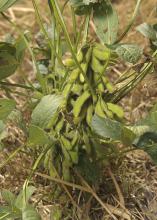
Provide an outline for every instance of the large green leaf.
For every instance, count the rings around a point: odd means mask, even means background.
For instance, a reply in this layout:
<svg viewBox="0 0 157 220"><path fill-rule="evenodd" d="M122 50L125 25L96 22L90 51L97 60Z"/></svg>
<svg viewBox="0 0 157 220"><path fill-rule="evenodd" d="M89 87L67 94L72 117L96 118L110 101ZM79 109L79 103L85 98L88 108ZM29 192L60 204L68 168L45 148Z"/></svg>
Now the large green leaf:
<svg viewBox="0 0 157 220"><path fill-rule="evenodd" d="M6 120L9 115L13 110L15 108L16 104L14 100L6 99L2 98L1 100L0 98L0 120Z"/></svg>
<svg viewBox="0 0 157 220"><path fill-rule="evenodd" d="M48 137L45 131L41 128L37 126L33 125L32 124L29 128L29 132L28 143L30 146L35 146L39 145L41 146L47 144L49 141Z"/></svg>
<svg viewBox="0 0 157 220"><path fill-rule="evenodd" d="M18 60L16 58L16 49L12 44L6 43L1 42L0 45L0 80L4 79L15 73L16 70L19 64Z"/></svg>
<svg viewBox="0 0 157 220"><path fill-rule="evenodd" d="M57 111L59 107L62 104L63 98L61 95L46 95L48 96L44 96L36 107L33 111L32 116L32 124L33 124L40 127L41 128L46 128L48 125L50 121L53 117L54 115Z"/></svg>
<svg viewBox="0 0 157 220"><path fill-rule="evenodd" d="M37 213L36 209L31 206L27 206L22 212L22 220L41 220L41 218L39 214Z"/></svg>
<svg viewBox="0 0 157 220"><path fill-rule="evenodd" d="M138 45L134 44L121 44L119 45L118 45L116 49L116 53L117 53L119 57L125 61L135 64L141 57L142 55L142 50Z"/></svg>
<svg viewBox="0 0 157 220"><path fill-rule="evenodd" d="M99 38L103 43L111 45L112 44L116 41L117 37L118 27L118 19L117 14L113 7L112 6L111 2L108 0L104 1L103 1L100 3L94 4L94 8L93 6L94 11L93 15L95 27L96 29L96 33Z"/></svg>
<svg viewBox="0 0 157 220"><path fill-rule="evenodd" d="M106 139L110 139L114 141L119 141L125 144L131 144L135 138L135 134L129 129L121 123L117 121L112 120L108 118L102 118L96 115L95 114L92 120L92 128L97 135L101 136L101 137Z"/></svg>
<svg viewBox="0 0 157 220"><path fill-rule="evenodd" d="M0 3L0 12L3 12L13 5L15 3L20 0L1 0Z"/></svg>
<svg viewBox="0 0 157 220"><path fill-rule="evenodd" d="M121 123L120 123L116 121L110 120L112 119L106 118L104 119L96 115L94 115L92 122L92 127L96 134L100 135L101 137L108 138L114 140L121 140L122 128L122 127Z"/></svg>

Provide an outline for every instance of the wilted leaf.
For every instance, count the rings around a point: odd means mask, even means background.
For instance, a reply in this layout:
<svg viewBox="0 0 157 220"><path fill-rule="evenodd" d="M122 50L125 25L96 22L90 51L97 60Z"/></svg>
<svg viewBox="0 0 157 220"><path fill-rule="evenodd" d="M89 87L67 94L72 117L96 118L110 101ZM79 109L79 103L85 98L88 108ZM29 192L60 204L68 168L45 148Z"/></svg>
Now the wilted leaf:
<svg viewBox="0 0 157 220"><path fill-rule="evenodd" d="M48 124L53 117L54 115L57 111L63 100L62 96L60 95L46 95L48 96L44 96L36 107L33 111L32 116L32 124L33 124L42 128L46 128Z"/></svg>
<svg viewBox="0 0 157 220"><path fill-rule="evenodd" d="M117 46L116 51L116 52L120 58L127 62L135 64L140 59L142 55L142 50L138 45L134 44L121 44Z"/></svg>
<svg viewBox="0 0 157 220"><path fill-rule="evenodd" d="M96 29L96 33L99 38L103 43L111 45L112 44L116 41L117 37L118 27L118 19L117 14L109 0L105 0L107 1L103 1L100 3L95 4L93 8L94 10L93 18Z"/></svg>

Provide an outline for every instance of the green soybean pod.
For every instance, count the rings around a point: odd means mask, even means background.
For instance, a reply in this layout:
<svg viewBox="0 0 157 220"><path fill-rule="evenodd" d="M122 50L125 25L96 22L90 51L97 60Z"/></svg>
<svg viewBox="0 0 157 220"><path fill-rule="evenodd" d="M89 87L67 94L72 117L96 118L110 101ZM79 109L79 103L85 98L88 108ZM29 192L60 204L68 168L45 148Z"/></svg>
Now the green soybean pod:
<svg viewBox="0 0 157 220"><path fill-rule="evenodd" d="M94 72L102 74L104 70L104 67L100 62L95 56L92 56L91 67Z"/></svg>
<svg viewBox="0 0 157 220"><path fill-rule="evenodd" d="M78 77L80 72L79 68L75 68L77 69L74 69L71 73L69 77L69 83L71 83L75 82L75 81Z"/></svg>
<svg viewBox="0 0 157 220"><path fill-rule="evenodd" d="M71 150L72 149L72 145L70 141L65 137L62 135L61 135L60 139L63 145L66 149L67 150Z"/></svg>
<svg viewBox="0 0 157 220"><path fill-rule="evenodd" d="M79 96L74 105L73 112L74 117L77 118L78 117L85 102L90 98L90 94L89 91L85 91L80 97Z"/></svg>
<svg viewBox="0 0 157 220"><path fill-rule="evenodd" d="M92 119L94 110L93 104L90 104L87 110L86 119L87 124L90 126L91 124Z"/></svg>
<svg viewBox="0 0 157 220"><path fill-rule="evenodd" d="M101 50L96 47L94 47L93 50L93 54L98 60L102 61L106 61L110 59L110 57L111 53L109 49L107 49L107 48L102 50L101 48Z"/></svg>

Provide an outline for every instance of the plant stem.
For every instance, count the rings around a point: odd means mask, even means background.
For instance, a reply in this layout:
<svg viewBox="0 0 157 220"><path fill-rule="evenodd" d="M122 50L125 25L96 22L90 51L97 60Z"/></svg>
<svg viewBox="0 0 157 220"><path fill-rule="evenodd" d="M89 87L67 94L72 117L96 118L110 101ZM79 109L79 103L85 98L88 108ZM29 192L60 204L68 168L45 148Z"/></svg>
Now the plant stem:
<svg viewBox="0 0 157 220"><path fill-rule="evenodd" d="M144 64L144 65L140 73L138 73L138 76L136 72L134 72L136 75L134 79L129 82L124 86L120 89L116 91L113 93L111 98L110 101L116 103L118 102L125 96L134 88L135 88L138 83L142 81L144 77L152 71L153 66L153 62L151 62ZM155 51L153 55L154 58L157 54L157 51Z"/></svg>
<svg viewBox="0 0 157 220"><path fill-rule="evenodd" d="M134 11L131 19L129 23L124 31L120 36L114 43L115 44L119 43L126 35L132 26L134 22L139 10L139 6L140 6L142 0L138 0Z"/></svg>
<svg viewBox="0 0 157 220"><path fill-rule="evenodd" d="M69 35L64 21L59 7L57 1L58 0L50 0L54 11L55 11L56 18L60 24L64 32L66 40L71 52L73 58L80 71L83 75L87 84L88 84L88 86L93 96L94 94L95 96L95 93L88 79L88 78L84 72L80 64L77 59L75 52L73 48L73 46L71 42L70 36Z"/></svg>
<svg viewBox="0 0 157 220"><path fill-rule="evenodd" d="M20 84L14 84L7 82L0 81L0 85L6 86L17 87L26 89L34 91L34 87L33 89L32 87Z"/></svg>
<svg viewBox="0 0 157 220"><path fill-rule="evenodd" d="M28 177L25 181L23 187L24 196L23 197L23 205L26 205L26 190L28 186L30 180L35 171L43 158L47 152L51 147L51 145L50 145L45 148L47 149L43 149L43 150L40 154L36 160L30 173Z"/></svg>
<svg viewBox="0 0 157 220"><path fill-rule="evenodd" d="M35 10L36 16L38 20L38 22L43 33L48 41L50 47L53 52L57 58L60 65L65 69L65 67L60 56L59 55L56 51L55 47L52 42L52 41L49 37L47 31L45 29L42 21L41 18L36 2L36 0L32 0L33 5Z"/></svg>
<svg viewBox="0 0 157 220"><path fill-rule="evenodd" d="M73 39L74 37L73 41L75 49L75 53L77 51L76 44L75 44L77 36L77 30L76 19L73 7L71 7L72 20L73 26L73 35L74 35Z"/></svg>
<svg viewBox="0 0 157 220"><path fill-rule="evenodd" d="M90 14L91 13L87 14L85 21L84 34L82 43L83 45L86 44L87 40L89 27L90 18Z"/></svg>

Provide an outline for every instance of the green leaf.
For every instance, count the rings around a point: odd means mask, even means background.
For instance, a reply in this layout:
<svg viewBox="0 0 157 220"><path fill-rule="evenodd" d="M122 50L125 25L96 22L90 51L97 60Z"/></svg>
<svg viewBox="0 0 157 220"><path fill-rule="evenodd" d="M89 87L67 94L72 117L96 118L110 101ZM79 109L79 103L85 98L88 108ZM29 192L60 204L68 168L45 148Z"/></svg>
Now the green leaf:
<svg viewBox="0 0 157 220"><path fill-rule="evenodd" d="M95 114L92 120L92 127L96 134L97 134L102 137L107 138L114 140L121 140L122 126L120 122L114 121L108 118L106 118L104 119L96 115Z"/></svg>
<svg viewBox="0 0 157 220"><path fill-rule="evenodd" d="M138 45L134 44L121 44L117 46L116 51L116 52L121 59L130 63L136 64L135 63L140 59L142 55L142 50Z"/></svg>
<svg viewBox="0 0 157 220"><path fill-rule="evenodd" d="M147 127L149 127L149 131L156 132L157 130L157 111L153 111L153 109L147 116L147 117L143 119L138 122L137 121L137 125L149 126Z"/></svg>
<svg viewBox="0 0 157 220"><path fill-rule="evenodd" d="M15 73L16 70L19 64L16 58L16 49L12 44L6 43L1 42L0 45L0 80L4 79L10 76Z"/></svg>
<svg viewBox="0 0 157 220"><path fill-rule="evenodd" d="M0 43L0 52L7 52L12 55L14 56L16 54L16 50L15 45L14 47L11 43L1 42Z"/></svg>
<svg viewBox="0 0 157 220"><path fill-rule="evenodd" d="M40 127L40 128L44 128L43 129L47 127L50 121L53 117L55 113L56 113L58 109L61 106L63 99L64 98L60 95L46 95L48 96L44 96L36 107L33 111L32 116L32 124L33 124Z"/></svg>
<svg viewBox="0 0 157 220"><path fill-rule="evenodd" d="M6 10L18 1L20 0L1 0L0 3L0 12L4 12Z"/></svg>
<svg viewBox="0 0 157 220"><path fill-rule="evenodd" d="M92 185L96 183L100 177L102 173L100 172L103 170L99 168L101 168L99 163L97 162L99 161L94 160L90 160L89 156L83 152L82 152L79 157L79 161L77 165L75 167L79 172L87 182L92 184Z"/></svg>
<svg viewBox="0 0 157 220"><path fill-rule="evenodd" d="M128 145L132 145L133 141L136 139L136 135L133 131L129 129L125 126L123 126L122 129L121 140L123 144Z"/></svg>
<svg viewBox="0 0 157 220"><path fill-rule="evenodd" d="M21 190L21 191L17 197L15 202L15 206L19 209L23 209L24 208L23 199L25 194L26 201L25 202L27 205L28 201L36 189L34 186L28 186L25 191L23 190Z"/></svg>
<svg viewBox="0 0 157 220"><path fill-rule="evenodd" d="M129 129L121 123L117 121L112 120L108 118L102 118L96 115L95 114L92 120L92 128L96 134L103 138L107 139L111 139L113 141L119 141L125 144L131 144L135 138L135 134Z"/></svg>
<svg viewBox="0 0 157 220"><path fill-rule="evenodd" d="M151 25L144 23L142 24L137 27L136 26L136 30L140 32L142 34L149 39L153 41L157 40L156 32Z"/></svg>
<svg viewBox="0 0 157 220"><path fill-rule="evenodd" d="M84 15L88 13L89 13L89 12L92 8L93 4L94 4L98 1L96 0L70 0L70 4L72 5L73 8L74 6L75 12L77 15Z"/></svg>
<svg viewBox="0 0 157 220"><path fill-rule="evenodd" d="M149 156L150 154L150 156L155 163L157 164L157 133L153 132L147 132L145 133L135 140L133 144L138 148L145 151Z"/></svg>
<svg viewBox="0 0 157 220"><path fill-rule="evenodd" d="M23 60L26 48L27 48L27 46L23 37L20 36L16 41L15 45L16 51L16 59L20 62Z"/></svg>
<svg viewBox="0 0 157 220"><path fill-rule="evenodd" d="M13 207L14 205L15 199L15 195L11 192L9 190L3 189L1 192L2 197L8 204L9 205Z"/></svg>
<svg viewBox="0 0 157 220"><path fill-rule="evenodd" d="M47 144L49 141L48 137L45 131L39 127L34 125L31 125L29 128L29 135L27 143L28 141L28 145L33 146L41 145L40 146Z"/></svg>
<svg viewBox="0 0 157 220"><path fill-rule="evenodd" d="M2 120L2 121L6 120L9 115L13 110L15 108L16 104L14 100L6 99L2 98L1 100L0 98L0 120Z"/></svg>
<svg viewBox="0 0 157 220"><path fill-rule="evenodd" d="M22 212L22 220L41 220L41 218L39 214L37 213L36 209L31 206L27 206Z"/></svg>
<svg viewBox="0 0 157 220"><path fill-rule="evenodd" d="M103 1L100 3L95 4L93 8L94 10L93 17L97 35L102 42L109 45L113 44L116 40L117 39L118 25L118 19L117 14L113 7L112 6L111 2L108 0L104 1Z"/></svg>
<svg viewBox="0 0 157 220"><path fill-rule="evenodd" d="M153 161L157 164L157 110L155 105L151 112L147 115L147 117L143 119L136 123L137 124L131 127L130 125L129 128L135 133L137 137L133 142L133 145L142 150L143 150L149 154Z"/></svg>

